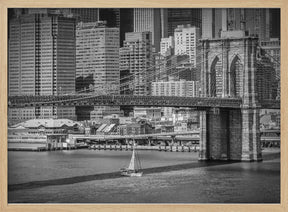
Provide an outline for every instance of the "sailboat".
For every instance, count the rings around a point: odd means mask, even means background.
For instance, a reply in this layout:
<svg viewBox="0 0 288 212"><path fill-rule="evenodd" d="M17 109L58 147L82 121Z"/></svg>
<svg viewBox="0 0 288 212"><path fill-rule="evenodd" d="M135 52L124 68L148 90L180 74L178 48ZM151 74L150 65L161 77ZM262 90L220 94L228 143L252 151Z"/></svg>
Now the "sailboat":
<svg viewBox="0 0 288 212"><path fill-rule="evenodd" d="M133 142L133 149L131 159L128 168L122 168L120 171L122 176L137 177L141 177L143 173L142 171L141 173L141 166L140 161L136 153L135 148L135 142Z"/></svg>

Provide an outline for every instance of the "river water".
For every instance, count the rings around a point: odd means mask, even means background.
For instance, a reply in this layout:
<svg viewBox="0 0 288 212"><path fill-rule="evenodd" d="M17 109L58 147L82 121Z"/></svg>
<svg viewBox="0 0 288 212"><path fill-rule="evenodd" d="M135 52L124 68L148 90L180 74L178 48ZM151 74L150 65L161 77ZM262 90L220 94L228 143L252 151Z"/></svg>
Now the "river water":
<svg viewBox="0 0 288 212"><path fill-rule="evenodd" d="M104 151L83 149L79 150L47 152L8 152L8 203L15 203L280 203L280 155L279 150L263 151L263 162L244 163L218 162L201 162L197 161L198 153L192 152L174 152L138 151L144 173L143 177L139 178L120 177L119 169L128 165L131 155L131 151Z"/></svg>

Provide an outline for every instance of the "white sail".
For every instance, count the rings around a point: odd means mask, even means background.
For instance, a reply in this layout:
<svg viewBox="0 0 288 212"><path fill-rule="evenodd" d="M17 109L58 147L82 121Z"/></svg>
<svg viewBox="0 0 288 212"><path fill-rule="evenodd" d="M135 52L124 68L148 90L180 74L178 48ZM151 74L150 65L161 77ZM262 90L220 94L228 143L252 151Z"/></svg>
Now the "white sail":
<svg viewBox="0 0 288 212"><path fill-rule="evenodd" d="M132 155L128 169L131 170L135 170L135 151L133 147L133 150Z"/></svg>

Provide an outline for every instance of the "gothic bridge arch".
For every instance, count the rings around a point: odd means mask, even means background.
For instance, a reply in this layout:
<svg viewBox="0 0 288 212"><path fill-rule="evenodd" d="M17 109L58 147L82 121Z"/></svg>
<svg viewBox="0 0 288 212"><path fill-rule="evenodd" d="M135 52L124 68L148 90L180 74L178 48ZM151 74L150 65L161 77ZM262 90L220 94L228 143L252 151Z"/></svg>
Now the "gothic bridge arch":
<svg viewBox="0 0 288 212"><path fill-rule="evenodd" d="M202 40L202 53L201 80L201 97L239 98L243 101L241 109L221 109L219 108L211 110L200 111L200 147L199 160L240 160L257 161L262 160L259 129L259 106L257 97L256 80L256 55L258 39L253 37L241 37L235 38L206 39Z"/></svg>

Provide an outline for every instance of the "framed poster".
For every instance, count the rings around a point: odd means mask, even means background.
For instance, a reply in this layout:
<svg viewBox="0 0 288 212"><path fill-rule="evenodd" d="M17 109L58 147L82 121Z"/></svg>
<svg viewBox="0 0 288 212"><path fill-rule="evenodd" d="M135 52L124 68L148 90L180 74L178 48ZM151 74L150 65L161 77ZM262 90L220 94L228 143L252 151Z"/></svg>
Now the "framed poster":
<svg viewBox="0 0 288 212"><path fill-rule="evenodd" d="M288 9L283 0L266 1L262 0L234 2L224 0L220 1L131 1L57 1L52 4L47 1L31 1L21 2L1 0L1 69L0 74L1 124L1 211L39 211L43 210L62 211L149 211L283 211L287 210L287 174L286 111L284 106L286 102L287 54L287 21L285 17Z"/></svg>

